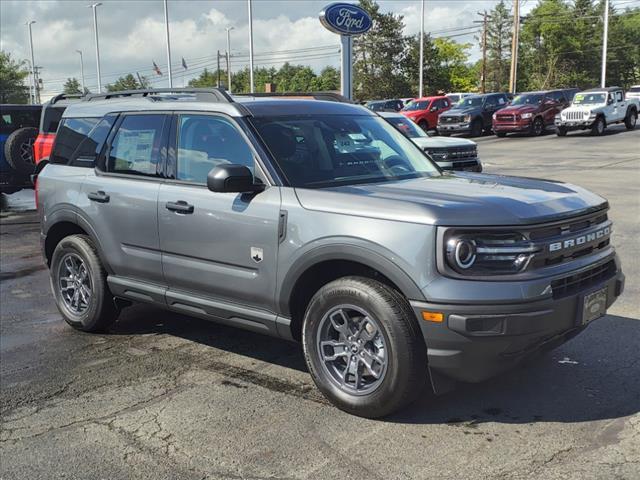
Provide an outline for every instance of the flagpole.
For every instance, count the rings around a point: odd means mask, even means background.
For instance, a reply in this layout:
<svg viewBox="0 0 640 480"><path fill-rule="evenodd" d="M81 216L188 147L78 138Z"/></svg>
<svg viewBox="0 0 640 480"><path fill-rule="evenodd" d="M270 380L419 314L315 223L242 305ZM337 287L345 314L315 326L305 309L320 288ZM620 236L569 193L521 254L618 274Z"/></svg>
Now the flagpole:
<svg viewBox="0 0 640 480"><path fill-rule="evenodd" d="M249 65L250 87L250 93L254 93L254 74L253 51L253 36L252 13L252 0L248 0L248 6L249 28L249 59L250 67Z"/></svg>
<svg viewBox="0 0 640 480"><path fill-rule="evenodd" d="M164 0L164 10L165 20L166 36L167 58L168 67L169 87L171 88L173 87L172 74L171 60L170 39L169 27L168 8L168 0Z"/></svg>

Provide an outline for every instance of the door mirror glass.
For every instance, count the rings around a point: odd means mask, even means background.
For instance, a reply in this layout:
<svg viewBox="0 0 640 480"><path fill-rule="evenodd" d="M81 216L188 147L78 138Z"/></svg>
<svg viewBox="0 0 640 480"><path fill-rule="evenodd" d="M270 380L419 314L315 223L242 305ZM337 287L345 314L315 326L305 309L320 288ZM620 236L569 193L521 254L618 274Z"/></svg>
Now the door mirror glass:
<svg viewBox="0 0 640 480"><path fill-rule="evenodd" d="M437 106L433 106L430 108L430 112L435 112L439 110L439 107Z"/></svg>
<svg viewBox="0 0 640 480"><path fill-rule="evenodd" d="M207 177L207 188L213 192L224 193L256 193L264 190L265 184L255 182L253 175L250 169L244 165L232 164L225 164L217 166L210 171Z"/></svg>
<svg viewBox="0 0 640 480"><path fill-rule="evenodd" d="M607 101L607 105L610 105L614 103L614 101L613 97L609 96Z"/></svg>

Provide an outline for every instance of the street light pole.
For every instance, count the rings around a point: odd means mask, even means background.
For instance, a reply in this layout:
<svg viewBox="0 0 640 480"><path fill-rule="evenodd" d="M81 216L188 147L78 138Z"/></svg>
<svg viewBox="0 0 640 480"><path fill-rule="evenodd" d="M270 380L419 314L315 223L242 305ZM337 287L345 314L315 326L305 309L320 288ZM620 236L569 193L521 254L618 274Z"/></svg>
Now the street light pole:
<svg viewBox="0 0 640 480"><path fill-rule="evenodd" d="M253 36L252 13L252 0L248 0L248 6L249 28L249 59L250 89L250 93L254 93L254 75L253 52Z"/></svg>
<svg viewBox="0 0 640 480"><path fill-rule="evenodd" d="M32 34L32 30L31 25L37 22L32 20L31 20L25 23L27 24L29 35L30 54L31 58L31 74L33 90L32 91L32 104L37 103L37 89L35 69L34 52L33 47Z"/></svg>
<svg viewBox="0 0 640 480"><path fill-rule="evenodd" d="M423 98L423 81L424 59L424 7L425 1L421 0L420 38L419 53L419 94L419 98Z"/></svg>
<svg viewBox="0 0 640 480"><path fill-rule="evenodd" d="M232 90L231 83L231 72L230 49L230 31L234 29L234 27L226 27L227 53L226 51L227 68L228 80L227 89L229 94L231 94Z"/></svg>
<svg viewBox="0 0 640 480"><path fill-rule="evenodd" d="M83 54L81 50L77 49L76 51L80 56L81 75L82 89L82 94L84 95L86 91L85 84L84 68L83 61Z"/></svg>
<svg viewBox="0 0 640 480"><path fill-rule="evenodd" d="M93 13L94 31L95 43L96 57L97 77L97 81L98 93L102 92L101 77L100 63L99 48L98 31L97 16L97 7L102 5L101 1L87 6L88 8L92 8Z"/></svg>
<svg viewBox="0 0 640 480"><path fill-rule="evenodd" d="M168 69L169 83L169 87L171 88L173 87L172 74L171 58L170 41L169 25L168 12L168 1L164 0L164 11L165 19L166 37L167 55Z"/></svg>
<svg viewBox="0 0 640 480"><path fill-rule="evenodd" d="M606 77L607 57L608 35L608 29L609 7L609 0L605 0L604 10L604 21L603 44L602 56L601 79L601 88L604 88L606 85Z"/></svg>

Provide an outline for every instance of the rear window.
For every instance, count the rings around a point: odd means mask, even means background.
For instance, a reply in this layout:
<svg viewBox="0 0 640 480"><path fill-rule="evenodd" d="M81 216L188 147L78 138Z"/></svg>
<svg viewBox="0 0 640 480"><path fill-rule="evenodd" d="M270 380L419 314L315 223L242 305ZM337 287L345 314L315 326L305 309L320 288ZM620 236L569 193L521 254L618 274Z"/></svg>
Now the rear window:
<svg viewBox="0 0 640 480"><path fill-rule="evenodd" d="M629 92L640 92L640 86L634 86L629 89Z"/></svg>
<svg viewBox="0 0 640 480"><path fill-rule="evenodd" d="M23 127L37 127L39 121L40 113L40 109L31 109L9 108L5 107L0 109L0 133L5 134L9 134Z"/></svg>
<svg viewBox="0 0 640 480"><path fill-rule="evenodd" d="M104 137L101 141L100 139L102 133L106 139L109 129L108 127L105 134L103 127L96 138L89 138L89 135L100 120L99 118L69 118L62 121L56 138L51 158L51 163L68 165L92 167L95 160L96 144L104 142ZM74 161L78 157L77 152L82 143L83 151L92 153L92 161L86 160L78 163ZM90 148L93 143L93 149Z"/></svg>
<svg viewBox="0 0 640 480"><path fill-rule="evenodd" d="M61 119L66 107L62 106L57 107L49 106L45 106L43 110L42 117L40 124L40 129L41 133L56 133L58 129Z"/></svg>

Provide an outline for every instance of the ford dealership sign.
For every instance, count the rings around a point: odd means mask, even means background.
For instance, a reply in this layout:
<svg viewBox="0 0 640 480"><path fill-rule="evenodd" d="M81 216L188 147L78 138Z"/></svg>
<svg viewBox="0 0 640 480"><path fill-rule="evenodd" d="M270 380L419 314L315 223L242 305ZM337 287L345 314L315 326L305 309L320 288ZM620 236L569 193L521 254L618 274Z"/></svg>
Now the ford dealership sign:
<svg viewBox="0 0 640 480"><path fill-rule="evenodd" d="M347 3L335 3L327 6L320 14L320 21L328 30L341 35L351 36L365 33L372 27L372 20L368 13L358 6Z"/></svg>

